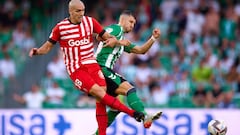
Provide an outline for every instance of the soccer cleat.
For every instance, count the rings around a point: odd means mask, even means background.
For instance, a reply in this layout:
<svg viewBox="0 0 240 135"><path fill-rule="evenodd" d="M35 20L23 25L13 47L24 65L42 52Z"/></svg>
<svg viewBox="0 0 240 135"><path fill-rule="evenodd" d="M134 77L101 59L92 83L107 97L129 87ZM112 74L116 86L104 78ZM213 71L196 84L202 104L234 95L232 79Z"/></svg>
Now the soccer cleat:
<svg viewBox="0 0 240 135"><path fill-rule="evenodd" d="M136 121L140 122L144 120L145 116L144 113L135 111L133 115L133 117L134 117Z"/></svg>
<svg viewBox="0 0 240 135"><path fill-rule="evenodd" d="M162 112L159 112L154 115L147 115L143 121L143 124L145 128L150 128L152 124L153 121L159 119L162 114Z"/></svg>

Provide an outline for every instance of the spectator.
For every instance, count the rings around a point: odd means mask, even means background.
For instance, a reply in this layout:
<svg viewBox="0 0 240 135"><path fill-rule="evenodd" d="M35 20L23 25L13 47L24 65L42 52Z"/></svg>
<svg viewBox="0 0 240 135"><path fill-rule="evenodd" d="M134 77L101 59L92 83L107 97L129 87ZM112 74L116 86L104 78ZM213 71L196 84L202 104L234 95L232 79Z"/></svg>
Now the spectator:
<svg viewBox="0 0 240 135"><path fill-rule="evenodd" d="M219 33L219 29L220 17L216 9L211 5L210 5L209 9L205 17L206 18L205 21L203 29L204 31L205 32L211 34L209 33L217 34Z"/></svg>
<svg viewBox="0 0 240 135"><path fill-rule="evenodd" d="M204 83L209 83L210 79L211 81L212 73L212 69L206 65L207 63L206 64L206 60L204 57L200 62L200 64L194 68L193 68L192 72L192 76L194 80L195 81L199 83L199 82Z"/></svg>
<svg viewBox="0 0 240 135"><path fill-rule="evenodd" d="M190 44L187 45L186 50L187 55L189 55L191 57L196 54L200 55L199 54L201 50L201 47L197 40L197 35L193 34L191 38Z"/></svg>
<svg viewBox="0 0 240 135"><path fill-rule="evenodd" d="M16 25L16 28L13 30L12 35L13 40L14 44L15 45L22 50L23 50L23 48L22 44L24 40L25 36L25 32L23 22L22 21L18 21Z"/></svg>
<svg viewBox="0 0 240 135"><path fill-rule="evenodd" d="M224 94L224 97L223 101L218 104L218 108L236 108L236 105L233 101L233 96L234 92L233 91L229 91Z"/></svg>
<svg viewBox="0 0 240 135"><path fill-rule="evenodd" d="M123 53L122 57L119 59L123 62L120 63L122 64L120 70L120 72L130 83L135 84L136 68L137 68L134 64L134 59L132 54Z"/></svg>
<svg viewBox="0 0 240 135"><path fill-rule="evenodd" d="M189 97L190 95L191 86L190 81L188 77L188 72L185 71L181 76L180 80L176 80L176 92L180 98L184 98L182 99Z"/></svg>
<svg viewBox="0 0 240 135"><path fill-rule="evenodd" d="M58 83L56 82L54 82L51 88L50 86L47 90L46 88L46 102L49 106L50 107L56 108L63 107L63 99L65 95L65 90L63 88L59 87Z"/></svg>
<svg viewBox="0 0 240 135"><path fill-rule="evenodd" d="M210 101L211 106L216 107L219 103L223 101L224 96L223 89L220 85L219 83L215 82L213 84L213 88L209 91L207 92L207 96L209 103Z"/></svg>
<svg viewBox="0 0 240 135"><path fill-rule="evenodd" d="M55 56L54 56L53 60L48 63L47 67L47 71L51 73L54 79L66 79L67 77L67 72L65 68L65 65L63 60L60 56L59 54Z"/></svg>
<svg viewBox="0 0 240 135"><path fill-rule="evenodd" d="M22 48L24 53L25 53L29 50L31 50L29 49L36 46L36 43L33 37L32 38L32 34L30 30L27 30L25 34L25 36L22 43Z"/></svg>
<svg viewBox="0 0 240 135"><path fill-rule="evenodd" d="M235 12L234 11L232 6L229 6L226 11L225 9L223 12L224 12L224 16L225 17L221 18L220 25L220 29L221 29L220 33L220 37L223 39L225 38L229 40L234 40L236 35L237 20L237 16Z"/></svg>
<svg viewBox="0 0 240 135"><path fill-rule="evenodd" d="M135 82L137 87L141 89L143 89L147 88L148 91L148 88L147 87L149 86L151 79L150 81L151 75L151 71L146 61L138 61L139 63L136 70Z"/></svg>
<svg viewBox="0 0 240 135"><path fill-rule="evenodd" d="M173 77L168 74L167 75L163 77L163 79L159 82L162 89L163 89L167 92L169 96L172 96L176 94L175 85L175 83Z"/></svg>
<svg viewBox="0 0 240 135"><path fill-rule="evenodd" d="M7 54L4 54L4 59L0 59L0 74L2 74L3 78L6 79L14 79L16 74L16 68L15 63L11 58L9 55L10 54L5 53Z"/></svg>
<svg viewBox="0 0 240 135"><path fill-rule="evenodd" d="M166 76L168 73L167 74L167 70L164 69L161 64L159 59L157 58L159 57L156 57L152 59L151 62L151 73L152 81L156 81L158 82L160 81L162 77Z"/></svg>
<svg viewBox="0 0 240 135"><path fill-rule="evenodd" d="M94 98L91 96L86 95L88 94L84 94L80 95L78 99L76 104L78 108L79 106L80 108L83 107L94 107L95 106L95 102L96 102Z"/></svg>
<svg viewBox="0 0 240 135"><path fill-rule="evenodd" d="M171 56L172 53L175 53L175 49L174 46L171 45L168 39L163 39L163 41L160 48L161 55L165 56L169 56L167 57Z"/></svg>
<svg viewBox="0 0 240 135"><path fill-rule="evenodd" d="M41 91L40 87L36 84L34 84L31 86L31 90L26 92L23 96L16 94L13 95L13 99L18 102L22 104L25 104L26 106L26 108L34 109L38 109L42 108L43 103L45 100L45 96Z"/></svg>
<svg viewBox="0 0 240 135"><path fill-rule="evenodd" d="M50 72L46 72L45 76L42 78L41 82L41 86L43 89L44 90L45 90L53 86L54 80L54 79L51 73Z"/></svg>
<svg viewBox="0 0 240 135"><path fill-rule="evenodd" d="M237 68L236 65L232 65L232 67L231 67L229 72L224 76L227 83L228 84L229 84L232 90L237 91L237 82L240 75L240 73L237 72Z"/></svg>
<svg viewBox="0 0 240 135"><path fill-rule="evenodd" d="M153 21L152 27L155 28L159 28L161 31L161 38L163 39L167 38L168 33L169 29L169 23L166 23L168 22L163 20L163 15L161 9L160 8L156 11L158 12L157 15L156 19Z"/></svg>
<svg viewBox="0 0 240 135"><path fill-rule="evenodd" d="M188 35L193 34L197 34L195 35L200 36L202 33L202 28L205 22L205 18L199 11L199 9L195 8L194 9L190 9L187 13L187 18L186 31Z"/></svg>
<svg viewBox="0 0 240 135"><path fill-rule="evenodd" d="M162 89L160 85L158 83L154 82L152 83L151 83L149 87L151 95L151 105L156 106L167 105L167 104L169 100L169 95L166 90Z"/></svg>
<svg viewBox="0 0 240 135"><path fill-rule="evenodd" d="M206 89L205 89L203 84L198 84L197 88L193 95L193 101L196 107L209 107L209 103L207 99L207 93Z"/></svg>
<svg viewBox="0 0 240 135"><path fill-rule="evenodd" d="M234 60L229 57L223 52L222 57L222 59L220 61L220 67L221 69L225 74L229 72L234 62Z"/></svg>

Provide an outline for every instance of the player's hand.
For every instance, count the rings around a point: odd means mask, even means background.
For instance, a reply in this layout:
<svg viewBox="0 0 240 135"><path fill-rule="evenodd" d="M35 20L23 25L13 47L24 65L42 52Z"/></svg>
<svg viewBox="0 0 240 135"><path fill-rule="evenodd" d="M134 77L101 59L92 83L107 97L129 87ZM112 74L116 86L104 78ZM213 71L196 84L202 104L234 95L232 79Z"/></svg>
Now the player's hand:
<svg viewBox="0 0 240 135"><path fill-rule="evenodd" d="M119 40L119 44L123 46L128 46L132 43L128 40L126 39L122 40Z"/></svg>
<svg viewBox="0 0 240 135"><path fill-rule="evenodd" d="M37 55L37 52L38 48L32 48L29 53L29 56L32 57L33 55Z"/></svg>
<svg viewBox="0 0 240 135"><path fill-rule="evenodd" d="M161 32L160 29L156 28L152 31L152 36L156 39L160 37L161 36Z"/></svg>
<svg viewBox="0 0 240 135"><path fill-rule="evenodd" d="M116 37L111 37L109 38L103 42L104 44L103 48L104 47L114 47L117 43L118 45L118 39L117 41Z"/></svg>

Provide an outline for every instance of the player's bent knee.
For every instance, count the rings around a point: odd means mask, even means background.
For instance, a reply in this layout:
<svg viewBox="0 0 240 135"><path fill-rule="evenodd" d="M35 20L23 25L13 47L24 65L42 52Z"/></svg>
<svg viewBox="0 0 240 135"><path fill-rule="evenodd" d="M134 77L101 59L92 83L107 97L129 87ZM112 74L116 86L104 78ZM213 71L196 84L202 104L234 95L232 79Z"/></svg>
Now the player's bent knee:
<svg viewBox="0 0 240 135"><path fill-rule="evenodd" d="M94 84L90 90L89 92L90 94L98 99L102 99L105 95L106 94L106 90L102 87L98 86L100 85Z"/></svg>
<svg viewBox="0 0 240 135"><path fill-rule="evenodd" d="M136 88L132 87L134 88L129 89L127 93L127 95L131 93L136 92Z"/></svg>

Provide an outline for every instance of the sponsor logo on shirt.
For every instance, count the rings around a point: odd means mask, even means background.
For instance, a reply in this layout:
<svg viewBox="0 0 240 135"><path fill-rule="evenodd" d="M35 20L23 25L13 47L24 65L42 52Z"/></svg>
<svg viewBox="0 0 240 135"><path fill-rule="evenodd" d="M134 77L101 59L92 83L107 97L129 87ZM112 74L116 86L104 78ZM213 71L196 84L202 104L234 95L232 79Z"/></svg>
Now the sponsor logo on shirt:
<svg viewBox="0 0 240 135"><path fill-rule="evenodd" d="M73 47L74 46L78 46L88 44L90 43L90 40L88 38L84 38L81 40L74 40L72 39L68 41L68 45Z"/></svg>

